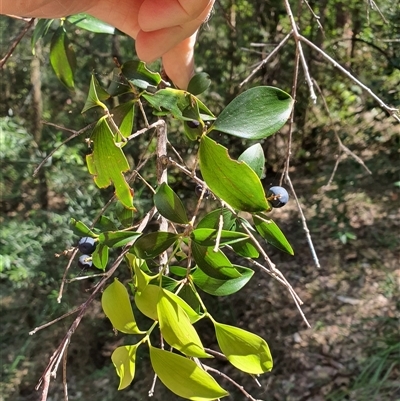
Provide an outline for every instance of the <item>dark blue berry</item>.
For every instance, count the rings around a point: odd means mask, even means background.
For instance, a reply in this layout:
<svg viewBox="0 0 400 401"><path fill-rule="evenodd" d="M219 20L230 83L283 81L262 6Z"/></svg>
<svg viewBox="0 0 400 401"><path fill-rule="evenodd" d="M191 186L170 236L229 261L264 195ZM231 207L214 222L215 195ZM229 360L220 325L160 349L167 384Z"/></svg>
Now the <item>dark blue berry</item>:
<svg viewBox="0 0 400 401"><path fill-rule="evenodd" d="M188 127L194 129L199 127L200 126L200 122L196 120L186 121Z"/></svg>
<svg viewBox="0 0 400 401"><path fill-rule="evenodd" d="M277 208L284 207L289 200L289 195L286 189L282 187L278 186L274 186L268 189L267 196L268 201L272 207Z"/></svg>
<svg viewBox="0 0 400 401"><path fill-rule="evenodd" d="M87 269L92 267L92 260L91 256L87 255L81 255L78 260L78 266L82 269Z"/></svg>
<svg viewBox="0 0 400 401"><path fill-rule="evenodd" d="M78 247L79 251L83 254L87 254L91 255L95 250L96 248L96 244L94 239L90 237L84 237L80 239L78 243Z"/></svg>
<svg viewBox="0 0 400 401"><path fill-rule="evenodd" d="M203 186L201 185L197 185L195 189L195 192L198 197L200 197L203 191ZM204 193L203 198L208 199L209 195L210 197L210 192L207 188Z"/></svg>

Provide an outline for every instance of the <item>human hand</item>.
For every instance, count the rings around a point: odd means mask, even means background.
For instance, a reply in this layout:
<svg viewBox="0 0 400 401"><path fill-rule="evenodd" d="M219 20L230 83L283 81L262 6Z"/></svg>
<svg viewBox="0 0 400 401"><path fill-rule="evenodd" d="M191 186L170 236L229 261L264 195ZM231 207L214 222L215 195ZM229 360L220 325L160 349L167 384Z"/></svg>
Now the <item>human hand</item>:
<svg viewBox="0 0 400 401"><path fill-rule="evenodd" d="M57 18L84 12L89 14L117 28L135 39L136 52L139 58L146 62L151 62L162 56L164 70L177 87L185 89L193 73L194 63L193 52L198 29L210 13L214 0L70 0L1 0L0 5L0 13L28 17L51 18Z"/></svg>

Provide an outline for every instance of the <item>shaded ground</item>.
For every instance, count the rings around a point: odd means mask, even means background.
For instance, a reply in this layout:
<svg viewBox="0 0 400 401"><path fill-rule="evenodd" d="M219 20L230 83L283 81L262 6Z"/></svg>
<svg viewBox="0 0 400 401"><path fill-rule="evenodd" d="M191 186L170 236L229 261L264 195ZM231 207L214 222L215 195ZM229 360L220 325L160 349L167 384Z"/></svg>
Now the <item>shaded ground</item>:
<svg viewBox="0 0 400 401"><path fill-rule="evenodd" d="M249 329L266 339L274 357L274 371L259 378L260 389L252 378L239 373L223 362L216 361L211 363L238 382L256 398L266 401L321 401L325 400L384 401L400 400L400 377L399 346L387 357L390 345L399 343L400 250L399 245L400 226L399 189L393 184L399 180L399 156L396 145L388 143L357 150L374 173L371 177L353 160L347 159L340 164L335 180L330 188L323 188L330 176L335 160L329 156L311 163L295 166L291 175L304 209L321 265L319 270L314 265L294 202L272 215L295 249L295 256L284 255L272 248L267 249L270 256L292 285L304 303L303 310L312 327L307 328L285 288L259 271L241 293L217 300L206 297L206 303L217 320ZM63 336L69 322L65 321L31 337L27 336L28 331L43 321L36 319L38 309L57 317L86 297L87 283L71 285L64 304L57 307L54 295L42 293L37 289L29 289L16 299L2 283L2 362L7 368L1 375L1 400L29 401L40 399L33 389L55 347ZM146 400L153 378L150 374L148 356L144 350L140 354L137 374L133 387L117 393L117 379L109 358L113 349L124 340L123 336L114 336L107 321L102 315L100 305L96 301L69 346L68 369L70 400ZM208 347L215 348L213 330L201 321L197 328ZM167 392L158 382L153 401L174 401L180 398ZM60 372L50 391L52 401L63 400ZM222 378L221 383L231 391L230 400L245 400L244 396ZM365 371L369 363L373 370Z"/></svg>

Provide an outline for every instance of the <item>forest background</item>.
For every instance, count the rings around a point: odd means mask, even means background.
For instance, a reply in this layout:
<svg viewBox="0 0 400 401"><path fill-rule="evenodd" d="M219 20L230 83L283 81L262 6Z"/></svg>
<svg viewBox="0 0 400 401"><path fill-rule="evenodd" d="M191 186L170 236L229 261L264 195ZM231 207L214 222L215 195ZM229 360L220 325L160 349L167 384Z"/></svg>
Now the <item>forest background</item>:
<svg viewBox="0 0 400 401"><path fill-rule="evenodd" d="M261 388L249 377L240 374L221 361L219 368L244 386L254 397L265 400L321 401L326 400L400 400L399 327L399 190L400 186L399 125L372 97L311 48L303 45L305 55L318 99L313 104L304 75L300 72L295 113L290 173L319 257L321 268L315 267L295 202L273 212L274 217L294 248L295 256L283 254L271 247L267 247L268 254L281 269L305 303L303 310L313 328L307 330L293 303L276 282L267 277L255 276L242 291L232 296L206 299L220 321L249 329L266 339L274 357L274 370L260 378ZM78 130L90 123L90 115L81 115L92 73L101 81L109 79L114 66L113 55L124 61L134 58L132 40L123 35L96 34L69 25L69 37L78 57L74 93L60 85L49 63L49 37L38 42L33 56L28 32L2 70L0 113L1 194L0 281L1 306L0 399L22 401L39 399L34 387L50 356L71 323L68 318L32 336L27 335L33 328L66 312L83 302L93 281L77 281L68 285L60 305L56 300L67 259L53 256L76 244L77 238L69 228L70 217L90 222L109 198L112 192L97 189L87 171L85 160L88 149L83 137L78 137L59 149L33 179L33 171L45 156L68 136L61 127ZM258 0L219 0L213 14L200 32L196 53L196 68L209 74L212 86L201 97L216 115L245 88L260 85L272 85L291 93L296 46L292 37L242 89L239 85L250 73L292 30L283 2ZM291 2L302 34L336 60L387 104L400 108L400 8L398 2L385 0L379 2L324 0L306 3ZM122 342L114 333L96 300L73 337L68 353L68 376L70 399L91 400L145 400L153 378L147 355L141 355L134 386L117 393L118 380L110 360L111 351ZM287 126L279 133L261 142L267 158L264 187L279 183L287 151ZM24 21L0 16L1 56L25 25ZM173 187L187 204L195 204L196 197L194 184L177 175ZM50 389L51 400L63 400L61 373ZM180 398L157 385L153 399L172 401ZM245 143L238 138L225 140L230 152L239 155ZM127 153L133 162L146 144L140 137ZM212 345L215 340L205 325L199 329L205 342ZM151 201L144 196L136 207L143 212ZM187 143L182 138L175 147L186 156ZM178 137L179 126L172 121L168 135ZM228 385L232 400L243 399L242 395ZM71 276L80 274L78 267L73 265Z"/></svg>

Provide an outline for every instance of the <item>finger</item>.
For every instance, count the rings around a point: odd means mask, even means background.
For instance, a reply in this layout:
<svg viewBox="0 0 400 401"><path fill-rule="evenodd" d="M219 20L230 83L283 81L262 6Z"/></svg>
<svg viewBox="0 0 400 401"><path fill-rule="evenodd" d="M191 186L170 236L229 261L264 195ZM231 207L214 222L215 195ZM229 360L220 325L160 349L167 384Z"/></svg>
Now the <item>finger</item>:
<svg viewBox="0 0 400 401"><path fill-rule="evenodd" d="M184 24L196 19L201 15L205 14L199 23L202 23L207 17L215 0L144 0L139 12L138 19L139 24L142 30L147 31L151 31Z"/></svg>
<svg viewBox="0 0 400 401"><path fill-rule="evenodd" d="M186 89L190 80L194 73L194 47L196 42L197 32L195 32L192 36L186 39L164 54L162 58L163 67L167 75L178 88L182 89Z"/></svg>

